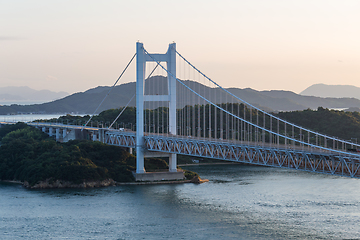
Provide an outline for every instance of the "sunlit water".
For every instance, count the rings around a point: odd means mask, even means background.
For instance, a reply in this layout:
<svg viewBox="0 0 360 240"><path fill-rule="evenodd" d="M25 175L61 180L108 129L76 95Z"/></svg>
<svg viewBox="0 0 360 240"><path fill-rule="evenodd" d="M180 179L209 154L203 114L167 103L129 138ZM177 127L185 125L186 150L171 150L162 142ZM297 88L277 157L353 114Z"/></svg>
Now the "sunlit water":
<svg viewBox="0 0 360 240"><path fill-rule="evenodd" d="M199 173L202 178L211 180L204 184L150 185L122 186L94 189L28 190L16 184L0 183L0 227L1 239L339 239L360 238L360 180L279 169L231 164L232 165L213 165L185 167Z"/></svg>

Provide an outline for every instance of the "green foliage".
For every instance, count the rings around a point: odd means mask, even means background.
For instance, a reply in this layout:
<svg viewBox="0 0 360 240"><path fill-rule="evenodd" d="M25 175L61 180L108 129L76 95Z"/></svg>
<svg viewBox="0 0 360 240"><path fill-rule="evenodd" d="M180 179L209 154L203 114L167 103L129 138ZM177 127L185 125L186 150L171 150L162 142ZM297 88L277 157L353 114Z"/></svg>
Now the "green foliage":
<svg viewBox="0 0 360 240"><path fill-rule="evenodd" d="M5 180L12 180L27 181L32 185L47 179L68 181L75 183L80 183L84 181L99 180L110 178L119 182L127 182L134 181L132 171L135 171L135 165L136 161L135 157L119 147L108 145L102 143L83 140L82 141L76 140L65 143L59 143L39 130L22 123L14 125L7 125L0 128L0 137L1 141L0 154L0 179ZM154 158L147 158L144 163L146 171L155 171L168 169L168 165L165 160ZM100 114L103 121L118 114L118 111L112 110ZM90 116L80 117L68 115L61 118L65 121L77 121ZM187 171L188 179L195 174ZM129 117L133 116L135 113L130 110Z"/></svg>
<svg viewBox="0 0 360 240"><path fill-rule="evenodd" d="M187 180L190 180L194 178L195 176L199 177L200 176L196 173L188 170L184 170L184 175Z"/></svg>
<svg viewBox="0 0 360 240"><path fill-rule="evenodd" d="M18 129L22 129L27 127L27 124L20 122L19 122L15 124L5 125L1 127L0 128L0 142L4 136L10 132L11 132Z"/></svg>
<svg viewBox="0 0 360 240"><path fill-rule="evenodd" d="M154 158L147 158L149 159L145 159L144 166L145 164L145 168L148 172L149 171L163 170L168 169L168 165L165 160Z"/></svg>
<svg viewBox="0 0 360 240"><path fill-rule="evenodd" d="M0 179L7 180L14 180L27 181L32 185L40 181L48 179L70 181L75 183L79 183L89 180L101 180L111 178L117 181L124 182L135 181L132 172L134 169L135 161L134 157L124 150L118 147L103 144L99 142L83 141L73 141L66 143L58 143L37 129L19 124L15 130L15 125L5 126L1 129L3 133L8 132L2 139L0 150Z"/></svg>
<svg viewBox="0 0 360 240"><path fill-rule="evenodd" d="M334 136L346 140L356 140L360 141L360 116L359 112L348 112L325 109L325 108L320 107L316 110L309 109L301 111L285 112L281 112L277 114L277 116L288 121L309 129L332 136Z"/></svg>

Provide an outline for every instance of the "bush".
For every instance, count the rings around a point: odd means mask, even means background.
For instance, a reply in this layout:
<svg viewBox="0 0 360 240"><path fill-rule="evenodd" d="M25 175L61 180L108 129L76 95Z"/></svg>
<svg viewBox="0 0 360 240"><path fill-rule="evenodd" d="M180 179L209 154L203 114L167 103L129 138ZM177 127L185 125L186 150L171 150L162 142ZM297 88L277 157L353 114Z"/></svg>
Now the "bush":
<svg viewBox="0 0 360 240"><path fill-rule="evenodd" d="M187 180L192 180L195 176L199 177L200 176L196 173L188 170L184 170L184 175Z"/></svg>

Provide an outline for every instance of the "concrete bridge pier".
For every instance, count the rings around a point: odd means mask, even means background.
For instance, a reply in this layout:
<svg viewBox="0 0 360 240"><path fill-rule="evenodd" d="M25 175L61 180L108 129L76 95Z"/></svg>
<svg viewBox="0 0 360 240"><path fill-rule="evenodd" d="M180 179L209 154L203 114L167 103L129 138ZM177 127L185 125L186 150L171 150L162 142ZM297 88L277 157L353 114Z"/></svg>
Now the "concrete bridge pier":
<svg viewBox="0 0 360 240"><path fill-rule="evenodd" d="M65 128L63 128L62 131L62 138L64 139L66 137L67 133L67 129Z"/></svg>
<svg viewBox="0 0 360 240"><path fill-rule="evenodd" d="M171 167L171 158L173 154L158 152L144 151L144 157L149 158L155 158L164 157L169 158L169 169L167 172L164 168L164 170L159 172L152 172L136 173L134 174L136 182L137 181L162 181L167 180L165 181L174 180L181 180L185 179L183 170L177 170L176 165L175 164L175 168L173 164Z"/></svg>
<svg viewBox="0 0 360 240"><path fill-rule="evenodd" d="M76 138L76 136L75 129L73 129L68 132L69 131L64 129L63 132L63 142L67 142L71 140L75 140ZM64 133L65 131L65 135Z"/></svg>
<svg viewBox="0 0 360 240"><path fill-rule="evenodd" d="M172 172L177 172L177 155L175 154L168 154L170 155L169 158L169 171Z"/></svg>
<svg viewBox="0 0 360 240"><path fill-rule="evenodd" d="M98 130L99 134L99 141L103 143L105 142L105 130L104 129L100 129Z"/></svg>
<svg viewBox="0 0 360 240"><path fill-rule="evenodd" d="M55 135L56 137L56 141L59 141L60 137L60 128L56 128L56 130L54 131L56 131Z"/></svg>

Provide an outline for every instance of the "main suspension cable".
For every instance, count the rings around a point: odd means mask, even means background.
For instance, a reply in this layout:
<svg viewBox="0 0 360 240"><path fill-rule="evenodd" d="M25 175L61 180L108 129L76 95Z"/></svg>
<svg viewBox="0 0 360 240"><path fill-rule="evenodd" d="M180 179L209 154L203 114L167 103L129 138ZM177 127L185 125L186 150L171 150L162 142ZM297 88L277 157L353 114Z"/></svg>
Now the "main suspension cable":
<svg viewBox="0 0 360 240"><path fill-rule="evenodd" d="M289 122L285 120L275 116L259 108L258 108L251 104L238 97L232 93L222 87L217 83L208 77L198 69L186 59L178 52L175 50L176 53L187 63L207 79L221 89L232 96L236 99L251 107L256 109L264 114L268 115L271 118L273 118L280 121L284 123L295 127L302 130L307 131L321 137L327 138L348 144L354 145L360 147L360 144L353 143L345 140L343 140L323 134L311 130Z"/></svg>
<svg viewBox="0 0 360 240"><path fill-rule="evenodd" d="M83 130L91 120L97 111L103 103L113 89L125 72L135 57L136 55L136 53L135 53L125 68L121 74L110 89L104 98L94 112L86 123L82 128L81 131L83 131Z"/></svg>
<svg viewBox="0 0 360 240"><path fill-rule="evenodd" d="M132 100L136 95L137 94L134 94L126 105L118 115L108 128L110 129L113 125L118 119L122 114L128 106ZM152 72L149 75L146 79L149 79L150 77L158 66L159 65L156 65Z"/></svg>
<svg viewBox="0 0 360 240"><path fill-rule="evenodd" d="M182 82L177 78L163 66L161 65L159 61L155 60L152 55L147 52L143 47L144 52L151 58L159 64L162 69L163 69L170 75L186 88L196 95L198 96L212 105L216 108L221 112L222 111L232 116L233 117L240 119L241 118L237 116L232 113L231 113L220 106L217 106L216 104L199 94L188 86ZM272 132L269 130L265 128L258 126L257 126L253 123L247 120L243 119L242 121L248 124L248 125L250 129L250 126L256 127L269 133L270 134L277 136L278 135L283 138L286 139L293 141L293 144L298 143L303 143L299 140L294 138L294 136L290 137L284 136L277 133ZM333 149L329 149L325 147L315 145L311 144L306 144L308 145L315 148L339 153L344 153L344 152L337 150ZM353 155L358 156L358 154L348 153L345 154L349 155ZM295 124L292 124L293 129L294 128ZM259 109L260 111L265 112L263 111ZM213 80L208 79L211 81ZM248 104L251 106L253 105ZM278 118L273 117L276 119ZM320 135L319 133L317 136ZM237 98L236 95L235 98ZM269 116L272 117L272 115Z"/></svg>

